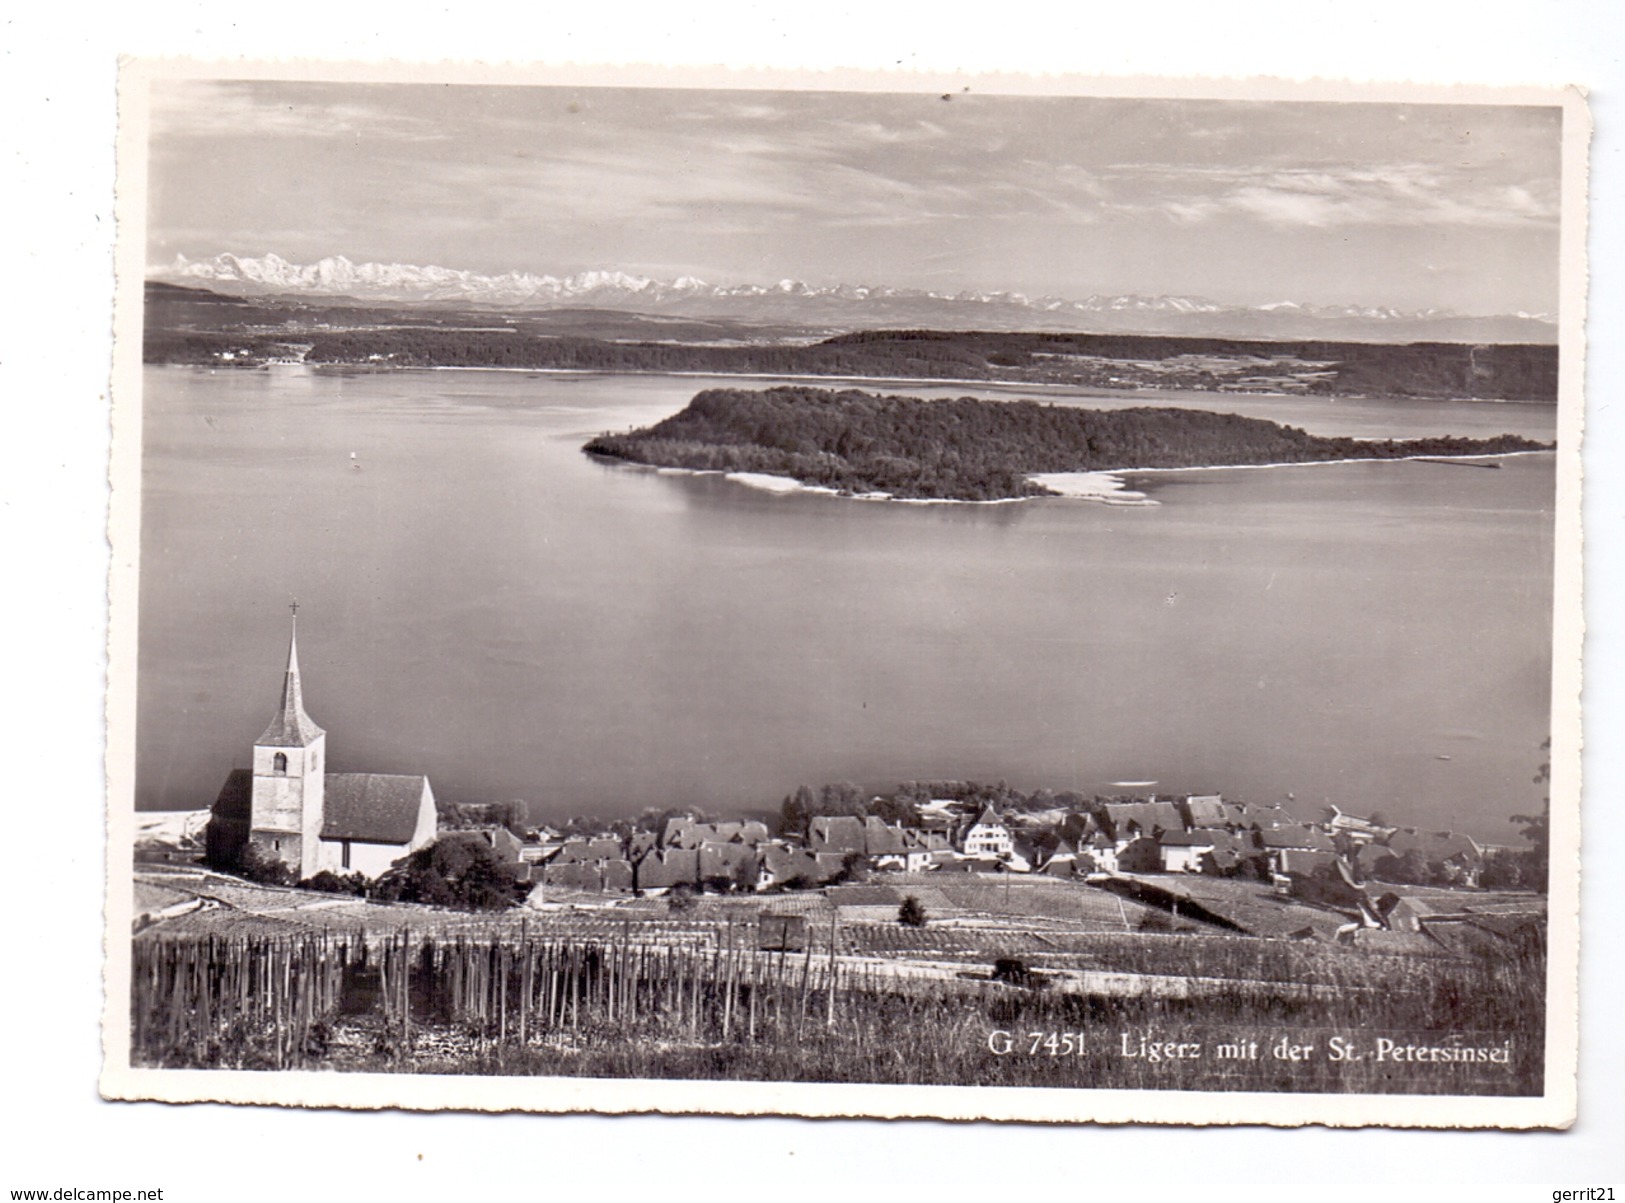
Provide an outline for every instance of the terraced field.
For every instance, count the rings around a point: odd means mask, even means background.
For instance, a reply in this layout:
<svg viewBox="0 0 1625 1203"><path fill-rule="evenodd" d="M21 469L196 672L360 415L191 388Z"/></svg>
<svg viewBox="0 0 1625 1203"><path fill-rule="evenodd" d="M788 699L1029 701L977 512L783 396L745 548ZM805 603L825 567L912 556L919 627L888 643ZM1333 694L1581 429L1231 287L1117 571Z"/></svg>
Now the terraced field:
<svg viewBox="0 0 1625 1203"><path fill-rule="evenodd" d="M193 868L154 866L137 877L137 914L163 916L144 932L144 938L183 938L246 934L269 936L302 932L428 936L556 935L588 940L625 940L693 946L746 946L762 913L801 916L814 946L827 950L833 938L838 954L987 963L999 957L1051 958L1066 954L1090 958L1087 967L1131 968L1143 958L1119 950L1152 947L1172 933L1184 933L1191 947L1221 935L1214 927L1169 916L1159 908L1075 883L972 877L944 882L941 875L893 875L889 880L774 896L704 896L675 911L663 897L615 901L589 894L576 901L485 915L419 906L372 903L349 896L255 885ZM897 907L912 895L926 908L927 925L906 929L897 922ZM1316 910L1320 925L1335 925L1339 918ZM1180 972L1158 961L1153 973Z"/></svg>

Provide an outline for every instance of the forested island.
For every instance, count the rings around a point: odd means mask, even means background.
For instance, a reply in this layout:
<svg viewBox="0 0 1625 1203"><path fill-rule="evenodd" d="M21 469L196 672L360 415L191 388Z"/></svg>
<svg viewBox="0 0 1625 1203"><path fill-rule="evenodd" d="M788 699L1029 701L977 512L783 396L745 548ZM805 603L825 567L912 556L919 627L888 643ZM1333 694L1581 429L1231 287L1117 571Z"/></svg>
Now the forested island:
<svg viewBox="0 0 1625 1203"><path fill-rule="evenodd" d="M1508 434L1481 440L1452 437L1378 441L1313 436L1298 428L1232 414L1176 408L1136 408L1108 411L1023 401L933 400L798 387L779 387L763 390L712 389L699 392L684 410L648 428L621 434L603 434L584 445L587 453L648 465L699 470L770 474L850 494L885 494L900 499L987 500L1048 495L1052 491L1028 478L1044 473L1322 462L1335 460L1488 455L1552 449L1551 445Z"/></svg>

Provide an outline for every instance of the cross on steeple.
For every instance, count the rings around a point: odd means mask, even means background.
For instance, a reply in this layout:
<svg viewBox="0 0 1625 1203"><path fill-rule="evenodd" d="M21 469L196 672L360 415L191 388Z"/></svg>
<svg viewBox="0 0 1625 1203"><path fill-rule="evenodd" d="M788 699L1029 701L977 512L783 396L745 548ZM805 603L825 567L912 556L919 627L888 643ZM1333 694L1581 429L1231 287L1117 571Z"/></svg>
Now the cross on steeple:
<svg viewBox="0 0 1625 1203"><path fill-rule="evenodd" d="M297 598L290 603L290 610L293 616L296 618L299 605Z"/></svg>

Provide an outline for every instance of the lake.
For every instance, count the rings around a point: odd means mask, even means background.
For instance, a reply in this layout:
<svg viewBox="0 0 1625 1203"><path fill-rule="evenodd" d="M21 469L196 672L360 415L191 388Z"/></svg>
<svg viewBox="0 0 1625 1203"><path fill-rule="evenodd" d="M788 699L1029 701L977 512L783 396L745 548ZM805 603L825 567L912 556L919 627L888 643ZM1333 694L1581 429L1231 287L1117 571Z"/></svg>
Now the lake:
<svg viewBox="0 0 1625 1203"><path fill-rule="evenodd" d="M799 784L849 780L878 790L909 779L1006 779L1016 787L1111 793L1112 780L1157 780L1159 792L1212 791L1255 802L1294 796L1305 815L1325 803L1505 842L1517 833L1506 817L1540 806L1534 777L1549 719L1555 462L1550 454L1508 458L1500 471L1416 461L1131 476L1162 505L1127 509L1061 498L993 505L917 505L766 492L727 480L597 462L579 451L590 435L656 422L708 385L759 386L756 381L445 371L350 374L146 368L136 803L143 809L204 808L270 718L279 695L291 599L298 598L305 705L327 736L334 771L427 772L441 800L525 799L539 818L689 804L716 810L772 808ZM1354 437L1517 434L1553 439L1553 406L1143 393L1082 397L1049 390L886 385L917 396L1029 396L1116 408L1151 403L1230 411Z"/></svg>

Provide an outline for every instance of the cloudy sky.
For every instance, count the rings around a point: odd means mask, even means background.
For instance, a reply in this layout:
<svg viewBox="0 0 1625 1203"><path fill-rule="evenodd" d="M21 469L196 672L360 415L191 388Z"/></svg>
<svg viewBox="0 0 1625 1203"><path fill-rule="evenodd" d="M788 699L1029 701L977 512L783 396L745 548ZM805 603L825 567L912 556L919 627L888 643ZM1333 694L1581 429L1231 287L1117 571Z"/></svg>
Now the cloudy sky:
<svg viewBox="0 0 1625 1203"><path fill-rule="evenodd" d="M1001 289L1078 298L1097 293L1185 294L1250 305L1284 300L1445 308L1467 313L1556 312L1559 158L1559 111L1539 108L940 95L168 81L153 88L148 261L273 252L300 264L322 256L558 275L599 268L720 283L867 283L948 291Z"/></svg>

